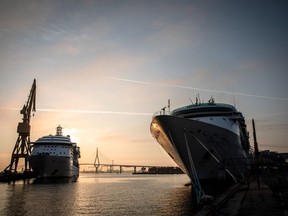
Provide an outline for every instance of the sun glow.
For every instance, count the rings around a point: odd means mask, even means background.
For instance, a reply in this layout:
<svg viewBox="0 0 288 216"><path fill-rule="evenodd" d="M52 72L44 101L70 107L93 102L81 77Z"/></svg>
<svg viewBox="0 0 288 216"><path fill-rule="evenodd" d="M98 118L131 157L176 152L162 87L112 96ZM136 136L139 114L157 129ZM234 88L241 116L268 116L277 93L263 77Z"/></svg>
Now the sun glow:
<svg viewBox="0 0 288 216"><path fill-rule="evenodd" d="M79 139L78 140L79 129L75 128L63 128L63 136L70 136L72 142L76 142L77 143Z"/></svg>

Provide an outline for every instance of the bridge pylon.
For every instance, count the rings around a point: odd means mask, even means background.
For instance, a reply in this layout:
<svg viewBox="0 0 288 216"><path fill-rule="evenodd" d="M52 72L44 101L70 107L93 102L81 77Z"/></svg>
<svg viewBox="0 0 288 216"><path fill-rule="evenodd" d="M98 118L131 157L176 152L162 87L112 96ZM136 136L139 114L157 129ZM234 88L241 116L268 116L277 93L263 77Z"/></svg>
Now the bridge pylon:
<svg viewBox="0 0 288 216"><path fill-rule="evenodd" d="M98 148L97 146L96 153L96 154L94 162L94 166L96 169L96 173L98 173L98 170L100 166L100 161L98 152Z"/></svg>

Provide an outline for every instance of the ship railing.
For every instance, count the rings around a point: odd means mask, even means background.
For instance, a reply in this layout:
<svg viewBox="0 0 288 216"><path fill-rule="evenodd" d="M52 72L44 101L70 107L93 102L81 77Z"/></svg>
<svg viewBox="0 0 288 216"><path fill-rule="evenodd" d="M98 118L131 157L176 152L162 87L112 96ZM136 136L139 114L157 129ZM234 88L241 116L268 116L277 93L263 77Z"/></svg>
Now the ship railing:
<svg viewBox="0 0 288 216"><path fill-rule="evenodd" d="M165 111L161 110L155 113L154 114L152 118L157 117L155 116L166 115L171 115L171 111Z"/></svg>
<svg viewBox="0 0 288 216"><path fill-rule="evenodd" d="M212 103L214 104L208 103L200 103L196 104L192 104L181 107L178 108L174 110L174 112L178 112L179 111L188 109L198 107L209 107L213 106L218 107L224 107L232 109L235 112L237 112L236 108L233 106L229 104L219 103Z"/></svg>

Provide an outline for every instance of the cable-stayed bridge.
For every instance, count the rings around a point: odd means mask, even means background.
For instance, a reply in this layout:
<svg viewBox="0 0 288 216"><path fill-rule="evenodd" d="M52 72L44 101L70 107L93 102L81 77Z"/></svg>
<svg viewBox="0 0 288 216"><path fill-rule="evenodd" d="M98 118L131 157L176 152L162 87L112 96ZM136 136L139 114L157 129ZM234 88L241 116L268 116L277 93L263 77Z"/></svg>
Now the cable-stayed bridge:
<svg viewBox="0 0 288 216"><path fill-rule="evenodd" d="M105 167L108 168L108 172L113 173L111 172L119 171L119 173L121 173L123 172L123 168L133 168L134 173L138 172L137 171L137 168L141 170L143 173L147 168L147 170L151 170L168 169L174 171L172 170L177 170L180 168L173 166L164 166L152 165L126 164L118 164L117 162L115 165L112 159L111 163L101 163L100 160L98 148L97 147L94 163L80 163L80 165L89 165L95 167L96 171L96 173L101 172L103 171L101 169ZM119 168L120 169L115 169L115 168Z"/></svg>

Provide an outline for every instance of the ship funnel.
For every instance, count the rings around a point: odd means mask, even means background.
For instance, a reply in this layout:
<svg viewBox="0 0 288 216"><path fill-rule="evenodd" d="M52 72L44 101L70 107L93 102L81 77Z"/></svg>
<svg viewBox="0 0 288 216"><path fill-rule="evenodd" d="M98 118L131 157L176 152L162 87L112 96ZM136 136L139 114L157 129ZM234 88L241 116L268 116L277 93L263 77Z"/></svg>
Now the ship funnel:
<svg viewBox="0 0 288 216"><path fill-rule="evenodd" d="M62 136L62 127L59 125L56 129L56 135L58 136Z"/></svg>

